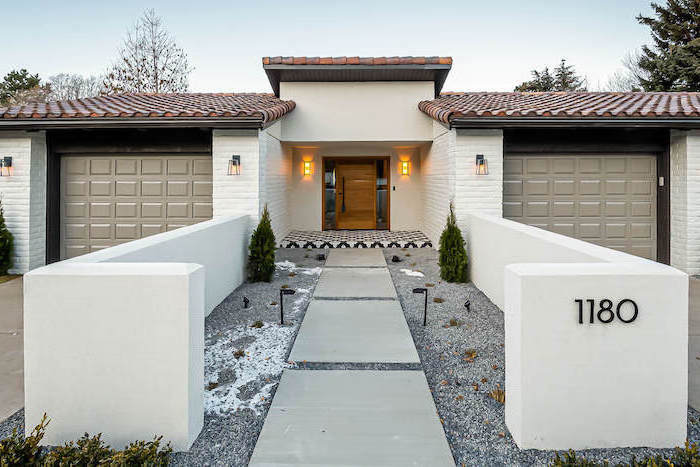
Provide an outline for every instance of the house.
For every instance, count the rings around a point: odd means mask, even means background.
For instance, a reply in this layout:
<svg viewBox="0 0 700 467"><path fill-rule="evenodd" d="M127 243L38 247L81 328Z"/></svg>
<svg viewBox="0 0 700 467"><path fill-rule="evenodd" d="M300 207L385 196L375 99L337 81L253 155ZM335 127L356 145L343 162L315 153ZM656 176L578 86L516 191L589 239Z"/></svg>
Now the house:
<svg viewBox="0 0 700 467"><path fill-rule="evenodd" d="M551 92L547 93L487 92L441 93L452 64L450 57L264 57L261 62L274 93L123 94L0 109L0 155L4 164L0 187L8 227L15 236L15 272L24 273L39 266L219 216L245 214L256 218L267 204L278 241L291 232L354 229L423 232L436 247L452 199L461 227L469 234L468 213L494 214L674 266L690 274L700 273L700 231L696 211L700 205L700 93Z"/></svg>

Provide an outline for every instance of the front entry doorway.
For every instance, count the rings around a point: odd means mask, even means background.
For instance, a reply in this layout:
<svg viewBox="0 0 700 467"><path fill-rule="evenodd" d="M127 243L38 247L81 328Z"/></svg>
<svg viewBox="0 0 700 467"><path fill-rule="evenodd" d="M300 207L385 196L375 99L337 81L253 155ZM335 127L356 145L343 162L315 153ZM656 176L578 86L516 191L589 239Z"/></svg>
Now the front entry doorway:
<svg viewBox="0 0 700 467"><path fill-rule="evenodd" d="M355 158L324 158L324 194L323 198L324 214L324 230L388 229L389 169L389 158L371 158L357 157Z"/></svg>

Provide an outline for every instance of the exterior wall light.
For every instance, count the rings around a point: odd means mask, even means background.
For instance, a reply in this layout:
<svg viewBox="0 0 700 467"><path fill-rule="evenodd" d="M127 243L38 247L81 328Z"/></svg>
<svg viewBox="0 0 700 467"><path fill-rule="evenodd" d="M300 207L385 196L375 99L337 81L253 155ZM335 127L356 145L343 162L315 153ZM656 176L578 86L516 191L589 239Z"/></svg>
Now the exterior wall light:
<svg viewBox="0 0 700 467"><path fill-rule="evenodd" d="M0 176L8 177L13 175L13 162L12 164L13 159L11 156L7 156L0 159Z"/></svg>
<svg viewBox="0 0 700 467"><path fill-rule="evenodd" d="M240 155L233 155L231 159L231 160L228 161L228 170L227 174L230 175L240 175L241 171L241 164Z"/></svg>
<svg viewBox="0 0 700 467"><path fill-rule="evenodd" d="M400 161L400 174L408 176L410 168L409 167L409 161Z"/></svg>
<svg viewBox="0 0 700 467"><path fill-rule="evenodd" d="M475 174L478 175L488 175L488 165L487 161L484 156L485 155L480 154L476 154Z"/></svg>
<svg viewBox="0 0 700 467"><path fill-rule="evenodd" d="M312 173L312 162L310 161L304 161L303 164L303 175L306 176L310 176Z"/></svg>

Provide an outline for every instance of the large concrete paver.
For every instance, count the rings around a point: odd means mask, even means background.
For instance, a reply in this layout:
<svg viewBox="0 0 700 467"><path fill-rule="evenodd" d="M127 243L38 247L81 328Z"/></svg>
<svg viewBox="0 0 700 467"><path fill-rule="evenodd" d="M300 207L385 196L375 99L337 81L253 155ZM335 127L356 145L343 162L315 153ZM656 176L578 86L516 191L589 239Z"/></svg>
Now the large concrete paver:
<svg viewBox="0 0 700 467"><path fill-rule="evenodd" d="M0 284L0 421L5 419L24 406L24 388L23 383L24 379L23 364L23 279L19 278Z"/></svg>
<svg viewBox="0 0 700 467"><path fill-rule="evenodd" d="M305 465L381 466L396 465L454 466L454 462L441 425L436 414L436 409L423 371L319 371L285 370L251 459L250 466Z"/></svg>
<svg viewBox="0 0 700 467"><path fill-rule="evenodd" d="M335 249L331 250L325 264L326 267L386 267L387 265L384 257L383 250L376 248L366 248L362 249L354 248L342 249Z"/></svg>
<svg viewBox="0 0 700 467"><path fill-rule="evenodd" d="M350 300L346 301L326 300L312 300L307 311L290 356L292 361L323 362L363 362L418 363L419 359L399 301L382 300Z"/></svg>
<svg viewBox="0 0 700 467"><path fill-rule="evenodd" d="M390 274L386 268L324 268L314 293L314 298L381 298L396 299L397 295Z"/></svg>

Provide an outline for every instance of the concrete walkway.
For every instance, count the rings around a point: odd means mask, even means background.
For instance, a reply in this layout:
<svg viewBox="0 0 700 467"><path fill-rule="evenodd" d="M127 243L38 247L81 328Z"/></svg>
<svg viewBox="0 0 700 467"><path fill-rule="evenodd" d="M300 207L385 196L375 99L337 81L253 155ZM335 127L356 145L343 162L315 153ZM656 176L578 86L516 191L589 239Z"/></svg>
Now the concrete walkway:
<svg viewBox="0 0 700 467"><path fill-rule="evenodd" d="M454 462L423 371L396 369L381 371L360 369L346 370L311 370L295 369L284 372L250 462L250 466L297 465L402 465L453 466ZM381 249L333 249L330 253L289 359L308 363L353 364L360 368L420 363Z"/></svg>
<svg viewBox="0 0 700 467"><path fill-rule="evenodd" d="M0 420L4 420L24 406L23 365L23 285L22 278L17 278L4 283L0 284L0 412Z"/></svg>

